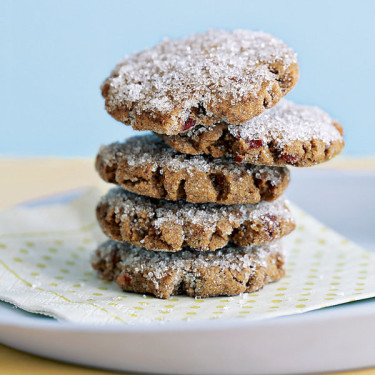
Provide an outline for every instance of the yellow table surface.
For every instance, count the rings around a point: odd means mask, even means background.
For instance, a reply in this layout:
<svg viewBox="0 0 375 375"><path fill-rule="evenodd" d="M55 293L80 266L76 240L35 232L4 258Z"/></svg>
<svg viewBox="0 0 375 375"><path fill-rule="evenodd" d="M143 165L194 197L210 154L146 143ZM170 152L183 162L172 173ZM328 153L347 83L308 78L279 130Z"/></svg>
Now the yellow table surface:
<svg viewBox="0 0 375 375"><path fill-rule="evenodd" d="M33 158L25 159L19 159L0 158L0 190L1 194L0 203L0 209L43 196L54 194L78 187L103 184L95 173L92 159ZM114 374L110 372L86 368L55 361L44 359L9 348L0 344L0 374L12 375L17 374L29 375L30 374L47 375L83 374ZM319 167L320 168L354 169L375 170L375 158L354 159L341 157ZM375 369L370 369L346 372L341 374L358 375L375 375Z"/></svg>

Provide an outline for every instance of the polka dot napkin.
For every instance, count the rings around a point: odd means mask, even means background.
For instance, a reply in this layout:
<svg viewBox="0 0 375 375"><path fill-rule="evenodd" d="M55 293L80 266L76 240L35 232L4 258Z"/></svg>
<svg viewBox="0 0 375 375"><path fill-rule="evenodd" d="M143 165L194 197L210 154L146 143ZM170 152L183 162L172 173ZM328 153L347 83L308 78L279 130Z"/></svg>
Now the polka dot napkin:
<svg viewBox="0 0 375 375"><path fill-rule="evenodd" d="M225 297L202 299L180 296L162 300L148 296L122 292L115 284L98 280L90 265L90 256L96 245L105 239L95 221L94 208L100 196L99 190L85 189L78 197L70 201L66 197L57 204L52 201L9 209L0 214L0 300L9 302L27 311L40 313L66 321L103 324L108 323L135 324L159 321L203 320L233 318L252 320L294 314L375 296L375 255L350 242L304 213L296 207L292 207L297 221L297 229L283 241L286 254L286 276L281 281L267 286L259 292L235 297Z"/></svg>

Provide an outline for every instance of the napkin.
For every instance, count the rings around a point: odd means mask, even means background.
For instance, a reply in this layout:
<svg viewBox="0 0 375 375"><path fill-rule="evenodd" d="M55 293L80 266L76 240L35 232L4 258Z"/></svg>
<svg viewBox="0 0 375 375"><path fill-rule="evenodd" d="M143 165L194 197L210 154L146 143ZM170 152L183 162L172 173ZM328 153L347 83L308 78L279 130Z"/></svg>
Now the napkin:
<svg viewBox="0 0 375 375"><path fill-rule="evenodd" d="M295 206L290 205L297 222L297 229L283 240L286 258L286 276L278 282L266 286L258 292L231 297L222 297L202 299L183 296L174 296L166 300L121 291L115 283L99 280L90 265L90 257L96 246L105 239L95 219L95 207L101 192L95 188L86 188L82 190L12 208L0 213L0 299L27 311L46 315L65 321L96 324L142 324L177 321L197 321L217 319L230 319L255 320L295 314L367 298L375 297L375 254L365 250L330 229Z"/></svg>

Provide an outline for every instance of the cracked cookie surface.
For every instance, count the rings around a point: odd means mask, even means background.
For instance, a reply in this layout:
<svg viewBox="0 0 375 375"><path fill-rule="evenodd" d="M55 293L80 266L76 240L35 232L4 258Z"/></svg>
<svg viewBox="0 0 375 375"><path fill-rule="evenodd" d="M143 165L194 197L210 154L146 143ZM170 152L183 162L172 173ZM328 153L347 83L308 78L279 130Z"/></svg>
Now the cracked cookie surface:
<svg viewBox="0 0 375 375"><path fill-rule="evenodd" d="M222 123L208 127L195 127L183 134L172 136L160 135L166 143L180 152L193 155L202 154L207 154L217 158L230 155L234 157L236 162L272 166L283 166L288 165L300 167L306 167L325 162L340 153L344 146L343 130L340 124L323 111L316 107L298 105L290 101L283 99L275 107L240 125L230 125Z"/></svg>
<svg viewBox="0 0 375 375"><path fill-rule="evenodd" d="M209 125L224 121L231 124L240 124L261 113L267 108L271 108L295 86L299 75L296 54L282 41L266 33L247 30L226 31L222 30L210 30L205 33L193 35L179 40L166 40L154 47L125 58L116 67L101 87L106 109L111 116L123 123L131 126L137 130L150 130L162 134L175 135L195 125Z"/></svg>
<svg viewBox="0 0 375 375"><path fill-rule="evenodd" d="M106 146L102 146L96 158L96 169L104 181L117 184L134 193L160 199L175 200L183 199L193 203L205 203L214 202L222 204L255 204L262 200L271 201L281 196L289 182L289 172L286 168L257 166L249 164L237 164L228 158L215 159L209 156L194 156L182 154L165 144L165 142L155 135L135 136L122 143L117 142Z"/></svg>
<svg viewBox="0 0 375 375"><path fill-rule="evenodd" d="M105 195L97 205L97 219L104 233L111 239L128 242L136 246L141 246L151 250L175 252L187 247L202 251L212 251L226 246L228 241L242 247L252 244L260 244L273 241L291 232L296 226L284 199L280 198L272 202L261 202L255 205L219 205L214 203L202 204L195 204L178 201L174 202L135 195L120 188L114 188Z"/></svg>
<svg viewBox="0 0 375 375"><path fill-rule="evenodd" d="M184 250L176 253L154 252L125 243L108 240L97 248L92 258L92 265L101 279L114 281L125 291L153 295L160 298L167 298L171 296L184 294L194 297L232 296L247 292L253 292L260 289L267 284L281 279L285 273L283 266L284 260L280 243L276 242L265 245L241 248L229 246L214 252L204 253L191 250Z"/></svg>

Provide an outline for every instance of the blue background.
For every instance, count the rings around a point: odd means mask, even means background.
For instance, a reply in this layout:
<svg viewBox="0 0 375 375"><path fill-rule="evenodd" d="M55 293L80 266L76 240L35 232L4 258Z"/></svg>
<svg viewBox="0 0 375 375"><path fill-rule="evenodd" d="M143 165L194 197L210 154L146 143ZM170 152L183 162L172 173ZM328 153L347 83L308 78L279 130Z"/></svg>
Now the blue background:
<svg viewBox="0 0 375 375"><path fill-rule="evenodd" d="M228 29L243 28L266 31L282 39L298 52L301 72L301 79L289 97L299 103L319 105L344 125L346 133L346 155L374 155L375 123L374 109L375 85L375 1L272 1L206 0L172 1L99 1L95 0L47 1L24 1L0 0L0 88L1 118L0 155L38 156L52 155L65 156L94 156L100 144L124 138L136 132L112 119L105 111L99 87L119 59L126 55L152 46L166 36L174 38L215 27Z"/></svg>

